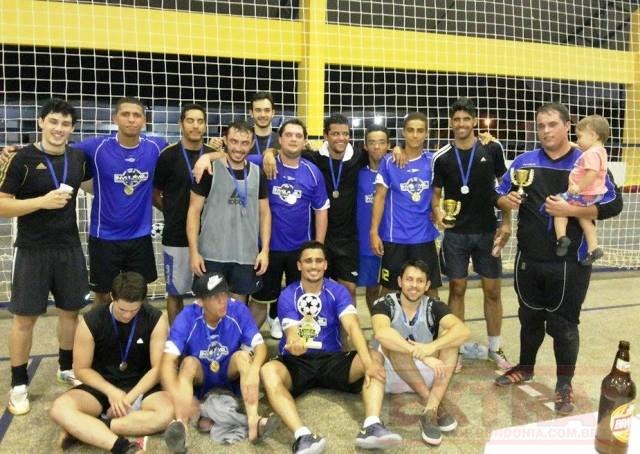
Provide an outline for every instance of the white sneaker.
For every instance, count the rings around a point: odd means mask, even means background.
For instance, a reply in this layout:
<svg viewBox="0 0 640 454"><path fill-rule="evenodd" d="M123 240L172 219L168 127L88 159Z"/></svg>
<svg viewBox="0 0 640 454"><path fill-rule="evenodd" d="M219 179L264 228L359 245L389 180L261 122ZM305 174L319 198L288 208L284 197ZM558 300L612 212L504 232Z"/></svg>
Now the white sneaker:
<svg viewBox="0 0 640 454"><path fill-rule="evenodd" d="M270 336L274 339L278 340L282 338L283 337L283 333L279 319L277 317L273 319L271 317L267 316L267 320L270 327Z"/></svg>
<svg viewBox="0 0 640 454"><path fill-rule="evenodd" d="M9 412L15 415L22 415L28 413L30 410L30 403L28 397L28 390L27 385L20 385L12 388L9 393L9 397L8 408Z"/></svg>
<svg viewBox="0 0 640 454"><path fill-rule="evenodd" d="M57 382L61 384L69 385L74 387L82 384L82 382L76 378L74 373L72 369L66 370L62 370L58 369L56 376Z"/></svg>

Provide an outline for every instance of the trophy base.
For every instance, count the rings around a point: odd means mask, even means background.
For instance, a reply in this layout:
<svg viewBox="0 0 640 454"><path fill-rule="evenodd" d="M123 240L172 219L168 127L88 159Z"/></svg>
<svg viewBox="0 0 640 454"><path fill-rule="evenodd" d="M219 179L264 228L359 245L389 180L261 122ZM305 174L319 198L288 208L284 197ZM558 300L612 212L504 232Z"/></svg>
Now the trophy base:
<svg viewBox="0 0 640 454"><path fill-rule="evenodd" d="M449 220L445 219L441 222L446 226L449 227L453 227L455 224L455 219L453 220Z"/></svg>
<svg viewBox="0 0 640 454"><path fill-rule="evenodd" d="M305 347L309 349L321 349L322 347L322 342L318 341L308 341L305 343Z"/></svg>

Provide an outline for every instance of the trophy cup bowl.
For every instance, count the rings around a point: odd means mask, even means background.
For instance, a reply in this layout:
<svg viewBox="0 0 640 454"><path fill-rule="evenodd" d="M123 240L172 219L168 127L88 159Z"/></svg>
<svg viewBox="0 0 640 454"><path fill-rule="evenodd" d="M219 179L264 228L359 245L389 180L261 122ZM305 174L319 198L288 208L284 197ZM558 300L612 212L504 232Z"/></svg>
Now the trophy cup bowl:
<svg viewBox="0 0 640 454"><path fill-rule="evenodd" d="M511 182L519 187L517 193L523 198L527 197L527 193L524 191L524 187L530 186L533 180L534 173L532 169L511 169Z"/></svg>
<svg viewBox="0 0 640 454"><path fill-rule="evenodd" d="M456 218L455 216L460 213L461 206L461 202L451 199L447 199L443 201L443 208L445 215L442 222L447 226L451 226L451 227L455 224Z"/></svg>
<svg viewBox="0 0 640 454"><path fill-rule="evenodd" d="M322 342L318 341L311 340L318 335L320 331L320 327L311 315L305 315L301 321L298 327L298 335L303 339L305 347L311 349L322 349Z"/></svg>

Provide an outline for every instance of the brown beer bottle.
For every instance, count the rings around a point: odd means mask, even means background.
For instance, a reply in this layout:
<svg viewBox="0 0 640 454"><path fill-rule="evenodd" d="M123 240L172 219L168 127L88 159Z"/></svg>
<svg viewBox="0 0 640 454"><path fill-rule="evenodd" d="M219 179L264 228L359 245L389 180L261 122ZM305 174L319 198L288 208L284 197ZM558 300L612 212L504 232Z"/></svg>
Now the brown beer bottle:
<svg viewBox="0 0 640 454"><path fill-rule="evenodd" d="M631 421L633 414L633 402L636 396L636 390L635 385L630 376L630 362L629 349L630 345L628 341L620 341L618 351L615 358L611 372L603 380L601 386L601 394L597 422L597 430L595 442L595 447L598 453L615 454L622 454L627 453Z"/></svg>

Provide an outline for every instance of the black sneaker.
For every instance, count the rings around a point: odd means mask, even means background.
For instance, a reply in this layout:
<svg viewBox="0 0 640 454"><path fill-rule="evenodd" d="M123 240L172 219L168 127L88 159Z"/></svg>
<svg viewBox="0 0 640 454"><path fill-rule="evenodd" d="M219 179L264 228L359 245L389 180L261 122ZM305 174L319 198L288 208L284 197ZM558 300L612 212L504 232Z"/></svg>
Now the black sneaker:
<svg viewBox="0 0 640 454"><path fill-rule="evenodd" d="M583 266L588 266L592 265L595 261L603 257L604 254L602 249L599 247L588 253L584 259L579 262Z"/></svg>
<svg viewBox="0 0 640 454"><path fill-rule="evenodd" d="M566 255L568 251L568 249L571 244L571 240L566 236L562 236L557 240L556 255L561 257Z"/></svg>
<svg viewBox="0 0 640 454"><path fill-rule="evenodd" d="M327 443L325 439L314 434L308 434L299 437L296 439L292 447L292 452L295 454L319 454L323 452Z"/></svg>
<svg viewBox="0 0 640 454"><path fill-rule="evenodd" d="M186 426L180 421L174 419L167 427L164 433L164 440L170 452L176 454L183 454L187 452L186 443Z"/></svg>
<svg viewBox="0 0 640 454"><path fill-rule="evenodd" d="M563 415L567 415L573 412L575 405L574 397L572 387L569 383L559 388L556 392L555 399L555 403L554 407L556 412Z"/></svg>
<svg viewBox="0 0 640 454"><path fill-rule="evenodd" d="M421 428L421 436L424 442L430 445L437 446L441 444L442 438L442 433L439 427L437 422L436 411L432 410L420 416L419 420Z"/></svg>
<svg viewBox="0 0 640 454"><path fill-rule="evenodd" d="M381 423L376 423L364 428L362 428L356 438L355 443L356 447L364 449L385 449L397 446L402 442L402 437L399 435L390 431Z"/></svg>
<svg viewBox="0 0 640 454"><path fill-rule="evenodd" d="M510 369L504 374L500 376L495 379L495 384L498 386L503 386L516 385L527 382L533 380L534 376L532 372L517 365Z"/></svg>
<svg viewBox="0 0 640 454"><path fill-rule="evenodd" d="M436 421L439 428L443 432L450 432L456 429L458 425L457 420L451 415L440 405L437 411Z"/></svg>

